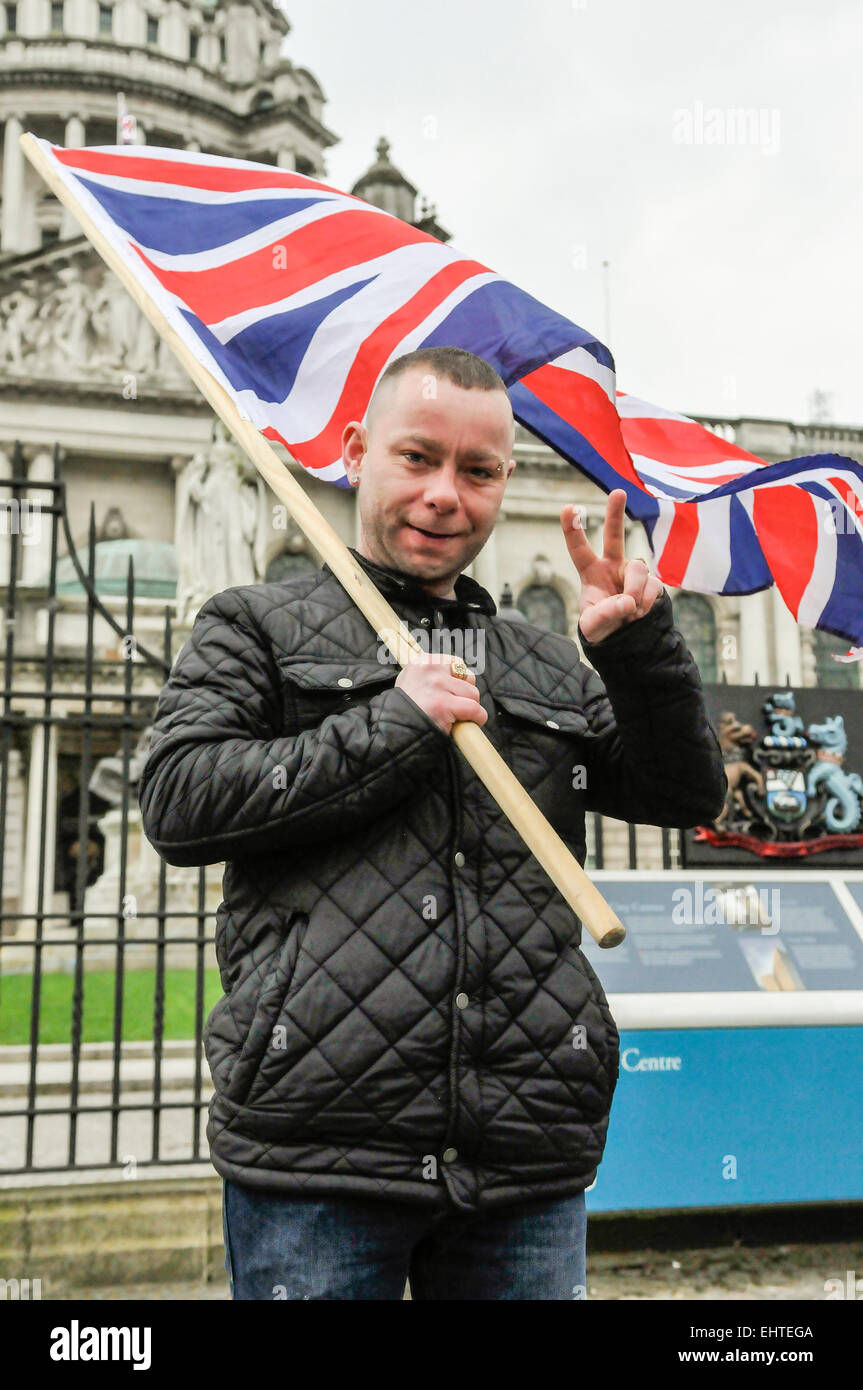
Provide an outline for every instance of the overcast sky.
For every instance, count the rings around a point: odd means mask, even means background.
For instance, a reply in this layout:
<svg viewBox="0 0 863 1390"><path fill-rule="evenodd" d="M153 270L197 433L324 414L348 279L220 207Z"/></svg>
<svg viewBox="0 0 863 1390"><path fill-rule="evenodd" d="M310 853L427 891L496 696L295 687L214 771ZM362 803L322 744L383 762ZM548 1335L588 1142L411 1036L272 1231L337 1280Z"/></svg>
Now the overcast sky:
<svg viewBox="0 0 863 1390"><path fill-rule="evenodd" d="M619 388L683 413L745 414L808 421L815 389L829 393L832 420L863 425L861 225L863 221L863 8L858 0L722 0L651 0L432 0L280 0L293 26L285 52L315 73L328 98L325 119L342 141L328 153L328 181L347 189L372 161L379 136L389 137L393 160L433 203L454 244L607 342L616 359ZM608 338L601 262L610 261L610 331Z"/></svg>

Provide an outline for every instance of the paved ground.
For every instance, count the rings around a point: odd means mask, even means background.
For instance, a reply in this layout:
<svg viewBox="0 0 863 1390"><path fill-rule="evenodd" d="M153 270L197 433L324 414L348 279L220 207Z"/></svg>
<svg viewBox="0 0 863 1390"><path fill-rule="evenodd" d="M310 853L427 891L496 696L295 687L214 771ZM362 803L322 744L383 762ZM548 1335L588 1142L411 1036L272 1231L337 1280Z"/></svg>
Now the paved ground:
<svg viewBox="0 0 863 1390"><path fill-rule="evenodd" d="M855 1270L863 1277L863 1242L814 1245L784 1246L728 1251L701 1249L675 1252L635 1251L596 1255L588 1259L588 1298L601 1300L798 1301L825 1301L825 1280L846 1277L846 1271ZM228 1300L227 1284L196 1285L184 1284L167 1287L141 1286L84 1290L71 1296L85 1300Z"/></svg>

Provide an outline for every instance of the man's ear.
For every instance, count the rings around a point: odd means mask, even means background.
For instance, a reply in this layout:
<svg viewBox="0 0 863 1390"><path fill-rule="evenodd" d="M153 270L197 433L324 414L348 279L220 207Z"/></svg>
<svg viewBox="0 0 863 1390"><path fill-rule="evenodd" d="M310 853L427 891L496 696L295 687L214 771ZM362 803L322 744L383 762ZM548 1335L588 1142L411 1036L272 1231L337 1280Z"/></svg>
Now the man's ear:
<svg viewBox="0 0 863 1390"><path fill-rule="evenodd" d="M505 481L507 481L515 468L516 464L516 459L511 458L507 466L507 471L505 477Z"/></svg>
<svg viewBox="0 0 863 1390"><path fill-rule="evenodd" d="M351 421L345 427L342 437L342 457L348 480L353 487L359 484L362 461L368 447L368 432L366 426L360 421Z"/></svg>

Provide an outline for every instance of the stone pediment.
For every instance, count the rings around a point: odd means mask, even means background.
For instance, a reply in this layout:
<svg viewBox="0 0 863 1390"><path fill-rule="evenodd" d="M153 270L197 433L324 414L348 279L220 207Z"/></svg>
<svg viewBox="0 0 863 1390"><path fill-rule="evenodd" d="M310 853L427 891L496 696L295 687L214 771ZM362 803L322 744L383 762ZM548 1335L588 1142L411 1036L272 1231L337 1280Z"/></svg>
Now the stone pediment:
<svg viewBox="0 0 863 1390"><path fill-rule="evenodd" d="M198 399L198 394L190 379L111 270L84 236L39 250L0 259L0 389L27 385L61 391L86 389L131 400L143 393Z"/></svg>

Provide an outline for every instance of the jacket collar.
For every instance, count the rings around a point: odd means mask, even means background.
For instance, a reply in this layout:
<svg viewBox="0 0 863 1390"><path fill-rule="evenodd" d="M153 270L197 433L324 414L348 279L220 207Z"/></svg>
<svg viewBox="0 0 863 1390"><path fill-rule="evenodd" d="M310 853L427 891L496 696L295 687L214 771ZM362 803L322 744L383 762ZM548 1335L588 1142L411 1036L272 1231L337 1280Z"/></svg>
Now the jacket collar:
<svg viewBox="0 0 863 1390"><path fill-rule="evenodd" d="M382 566L362 555L353 547L349 547L350 553L372 580L385 597L432 608L438 608L445 612L458 608L481 612L489 616L496 614L496 605L490 594L471 577L463 574L455 581L454 589L456 597L452 599L439 598L431 594L413 577L397 570ZM325 562L323 569L330 568Z"/></svg>

